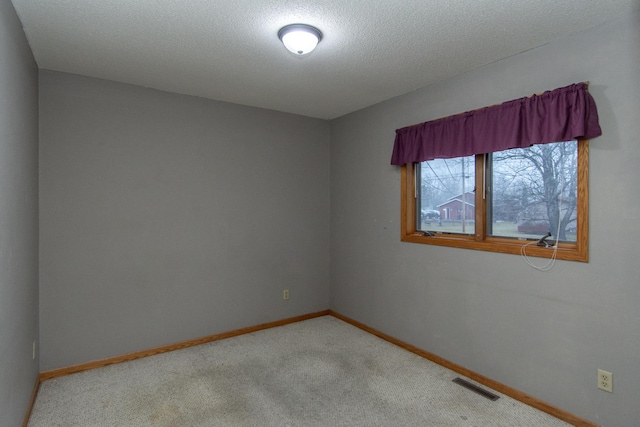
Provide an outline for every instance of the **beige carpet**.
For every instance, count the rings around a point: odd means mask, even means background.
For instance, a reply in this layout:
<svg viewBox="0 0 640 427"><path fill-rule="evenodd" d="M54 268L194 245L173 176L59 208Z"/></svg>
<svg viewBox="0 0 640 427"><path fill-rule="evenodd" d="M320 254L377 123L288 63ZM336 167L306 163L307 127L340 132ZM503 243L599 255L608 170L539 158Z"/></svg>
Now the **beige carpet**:
<svg viewBox="0 0 640 427"><path fill-rule="evenodd" d="M459 375L330 316L327 316L120 364L42 382L28 427L73 426L301 426L542 426L549 427L570 425L503 395L494 402L452 382Z"/></svg>

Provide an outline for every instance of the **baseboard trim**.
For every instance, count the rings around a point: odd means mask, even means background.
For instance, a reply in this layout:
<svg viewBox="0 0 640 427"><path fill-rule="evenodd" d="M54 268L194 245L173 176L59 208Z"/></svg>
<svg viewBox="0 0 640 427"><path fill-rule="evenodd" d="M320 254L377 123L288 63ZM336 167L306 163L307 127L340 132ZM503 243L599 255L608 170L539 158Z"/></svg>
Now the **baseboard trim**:
<svg viewBox="0 0 640 427"><path fill-rule="evenodd" d="M318 317L329 315L329 310L324 310L319 312L311 313L252 326L212 335L168 345L98 360L43 372L39 376L39 382L45 381L54 378L116 364L147 357L163 353L186 348L211 342L285 325Z"/></svg>
<svg viewBox="0 0 640 427"><path fill-rule="evenodd" d="M37 395L39 388L40 382L40 378L38 377L35 381L30 400L23 420L22 427L27 427L33 408Z"/></svg>
<svg viewBox="0 0 640 427"><path fill-rule="evenodd" d="M538 399L534 397L484 376L434 354L426 351L395 338L348 317L329 309L330 315L346 322L376 336L422 357L469 378L492 389L573 425L577 427L599 427L598 425Z"/></svg>

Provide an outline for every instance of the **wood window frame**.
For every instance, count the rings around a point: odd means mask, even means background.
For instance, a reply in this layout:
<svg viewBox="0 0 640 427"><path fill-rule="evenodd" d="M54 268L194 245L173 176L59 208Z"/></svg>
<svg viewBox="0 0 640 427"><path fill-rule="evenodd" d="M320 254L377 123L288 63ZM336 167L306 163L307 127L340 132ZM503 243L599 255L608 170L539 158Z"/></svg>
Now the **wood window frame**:
<svg viewBox="0 0 640 427"><path fill-rule="evenodd" d="M474 235L434 233L433 237L416 228L416 194L415 172L416 164L406 164L401 167L401 241L415 243L452 247L520 255L523 245L532 242L509 238L487 236L487 204L482 191L476 191L475 198L475 231ZM578 163L577 238L576 242L561 242L555 252L556 259L583 262L588 262L588 140L578 140L577 148L578 154ZM487 156L480 154L476 156L475 167L477 188L485 188L484 163ZM542 247L535 245L528 245L526 249L526 255L545 258L553 258L554 249Z"/></svg>

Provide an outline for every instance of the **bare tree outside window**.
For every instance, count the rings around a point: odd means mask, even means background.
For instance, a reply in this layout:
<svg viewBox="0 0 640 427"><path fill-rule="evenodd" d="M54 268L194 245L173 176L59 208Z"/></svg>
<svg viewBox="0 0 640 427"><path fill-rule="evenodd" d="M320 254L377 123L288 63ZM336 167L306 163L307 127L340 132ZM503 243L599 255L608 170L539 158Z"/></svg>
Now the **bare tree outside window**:
<svg viewBox="0 0 640 427"><path fill-rule="evenodd" d="M577 160L577 141L570 141L535 146L525 149L513 149L492 154L492 217L490 234L497 236L516 237L538 237L549 232L561 241L576 241L578 167ZM501 226L505 223L515 224L515 230L509 231L509 227Z"/></svg>

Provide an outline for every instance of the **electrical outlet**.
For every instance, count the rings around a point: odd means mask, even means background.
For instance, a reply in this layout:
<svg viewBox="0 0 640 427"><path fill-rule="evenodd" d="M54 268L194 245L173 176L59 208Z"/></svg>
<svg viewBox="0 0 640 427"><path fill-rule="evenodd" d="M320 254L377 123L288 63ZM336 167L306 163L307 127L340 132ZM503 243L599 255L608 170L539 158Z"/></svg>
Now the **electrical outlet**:
<svg viewBox="0 0 640 427"><path fill-rule="evenodd" d="M605 391L612 393L613 380L612 373L599 369L598 370L598 388Z"/></svg>
<svg viewBox="0 0 640 427"><path fill-rule="evenodd" d="M288 300L289 298L289 291L288 289L284 289L283 292L283 300Z"/></svg>

